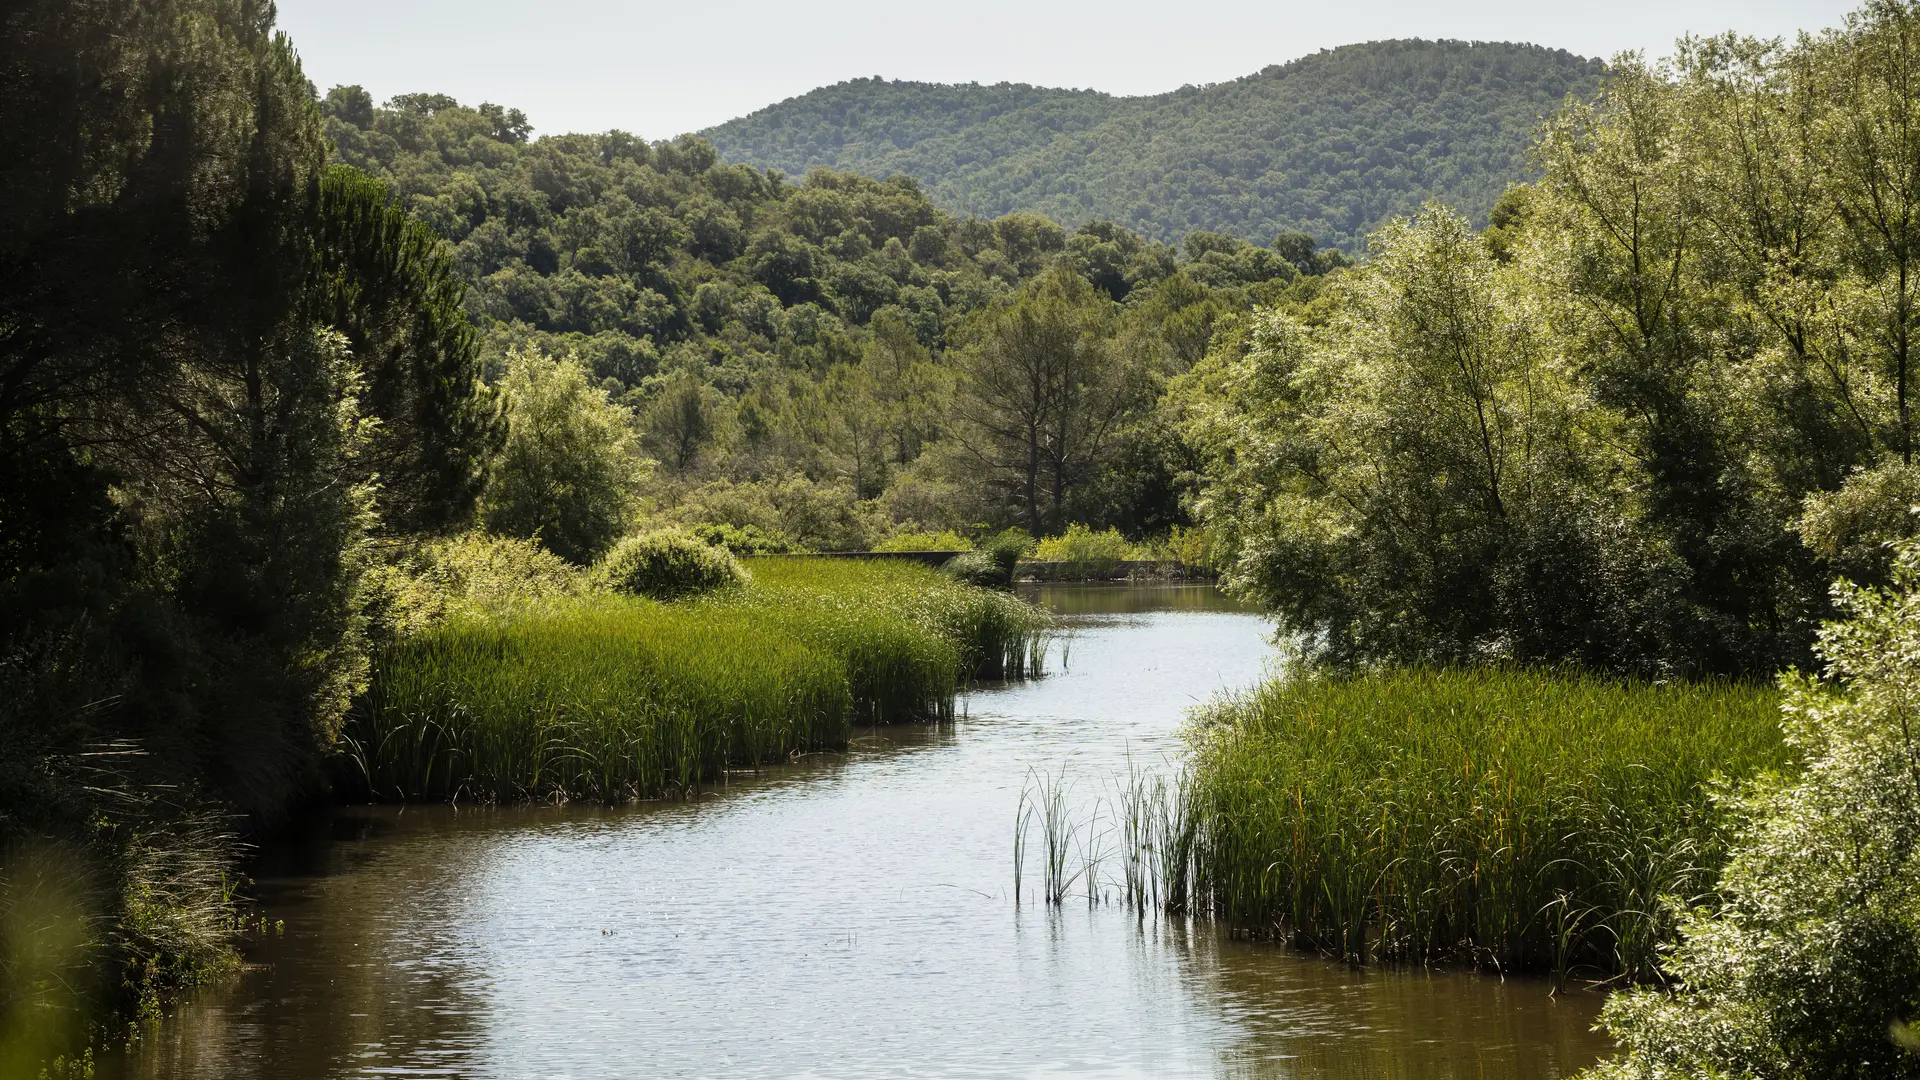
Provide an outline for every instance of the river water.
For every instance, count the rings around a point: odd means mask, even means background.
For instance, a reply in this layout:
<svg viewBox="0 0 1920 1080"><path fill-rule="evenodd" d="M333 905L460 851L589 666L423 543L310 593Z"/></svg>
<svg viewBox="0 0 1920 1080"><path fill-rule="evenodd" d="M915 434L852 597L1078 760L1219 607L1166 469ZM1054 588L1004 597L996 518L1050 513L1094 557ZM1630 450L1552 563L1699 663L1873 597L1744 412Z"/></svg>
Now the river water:
<svg viewBox="0 0 1920 1080"><path fill-rule="evenodd" d="M702 799L628 807L342 807L310 842L287 844L256 872L255 894L285 931L251 936L247 973L201 995L104 1073L147 1078L473 1077L478 1078L1018 1076L1551 1078L1569 1075L1605 1052L1592 993L1549 995L1543 983L1453 972L1365 970L1230 937L1208 924L1141 920L1117 904L1016 905L1011 895L1013 820L1030 775L1066 775L1075 802L1089 806L1125 768L1167 768L1184 710L1218 690L1252 684L1273 658L1265 623L1205 587L1058 586L1038 593L1070 629L1044 680L973 690L953 725L867 730L849 750L731 781Z"/></svg>

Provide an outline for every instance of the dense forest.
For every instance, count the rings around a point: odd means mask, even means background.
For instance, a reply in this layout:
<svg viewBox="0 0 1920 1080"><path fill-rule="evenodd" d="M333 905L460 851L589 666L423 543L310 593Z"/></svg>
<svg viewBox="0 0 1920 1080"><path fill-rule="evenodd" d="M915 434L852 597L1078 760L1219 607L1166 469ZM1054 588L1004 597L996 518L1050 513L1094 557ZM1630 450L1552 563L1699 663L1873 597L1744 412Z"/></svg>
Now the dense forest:
<svg viewBox="0 0 1920 1080"><path fill-rule="evenodd" d="M1297 233L1256 245L1218 233L1192 233L1175 247L1097 221L1070 232L1038 214L962 219L939 210L911 179L814 170L801 179L721 161L698 137L653 145L618 132L531 139L518 111L421 94L375 106L358 87L336 87L320 102L336 158L390 184L396 202L448 240L468 312L496 372L525 350L579 363L598 392L642 418L645 454L658 464L645 488L649 511L753 530L777 543L822 548L865 548L895 530L1019 524L1041 534L1075 520L1147 534L1187 522L1178 499L1184 460L1154 418L1160 387L1201 358L1217 324L1242 317L1259 300L1297 293L1346 260ZM1060 390L1017 393L1004 348L1036 323L1073 341ZM1052 430L1023 450L1018 426L1031 422ZM585 557L607 539L567 549Z"/></svg>
<svg viewBox="0 0 1920 1080"><path fill-rule="evenodd" d="M1536 125L1569 97L1590 95L1605 69L1600 62L1530 45L1407 40L1375 42L1329 50L1228 82L1136 98L1017 85L944 85L867 79L825 87L703 132L725 159L799 174L814 166L915 178L942 208L982 217L1034 211L1071 226L1092 220L1114 221L1149 238L1173 243L1192 231L1214 231L1262 243L1281 231L1301 231L1355 254L1374 228L1437 197L1481 223L1504 187L1533 173L1526 154Z"/></svg>

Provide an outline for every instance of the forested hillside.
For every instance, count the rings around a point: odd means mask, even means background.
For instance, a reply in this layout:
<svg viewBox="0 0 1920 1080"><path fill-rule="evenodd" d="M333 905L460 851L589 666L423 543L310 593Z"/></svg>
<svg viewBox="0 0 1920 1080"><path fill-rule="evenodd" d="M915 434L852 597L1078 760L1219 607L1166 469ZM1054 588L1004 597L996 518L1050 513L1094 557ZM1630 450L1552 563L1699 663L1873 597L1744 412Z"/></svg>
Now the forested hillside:
<svg viewBox="0 0 1920 1080"><path fill-rule="evenodd" d="M1425 199L1439 198L1481 222L1506 186L1531 174L1526 151L1539 121L1572 96L1592 95L1604 70L1601 62L1533 45L1412 40L1375 42L1326 51L1225 83L1136 98L1016 85L968 86L857 80L826 87L704 132L725 159L798 174L818 165L878 176L900 173L916 178L935 202L952 212L992 217L1019 211L1039 212L1071 227L1090 220L1111 220L1154 240L1173 241L1195 230L1218 231L1262 244L1282 231L1300 231L1355 253L1390 216L1415 212Z"/></svg>
<svg viewBox="0 0 1920 1080"><path fill-rule="evenodd" d="M1218 326L1287 291L1314 284L1344 258L1295 233L1256 246L1218 233L1194 233L1174 247L1098 221L1071 232L1037 214L965 219L940 210L912 181L814 169L802 179L719 160L713 147L695 136L653 145L619 132L530 138L519 112L420 93L376 106L359 87L335 87L320 104L336 158L391 183L398 202L452 243L452 270L470 287L465 302L496 376L517 350L577 362L595 390L636 415L646 456L659 464L644 492L651 512L757 530L807 547L866 547L898 529L1018 524L1040 533L1076 520L1152 534L1184 522L1174 479L1183 471L1163 426L1147 426L1161 382L1195 363ZM982 401L1006 342L1033 329L1023 318L1061 336L1063 369L1042 373L1074 400ZM611 524L596 537L540 532L561 553L586 559L611 537ZM1055 428L1035 445L1015 446L1014 428L1044 415Z"/></svg>

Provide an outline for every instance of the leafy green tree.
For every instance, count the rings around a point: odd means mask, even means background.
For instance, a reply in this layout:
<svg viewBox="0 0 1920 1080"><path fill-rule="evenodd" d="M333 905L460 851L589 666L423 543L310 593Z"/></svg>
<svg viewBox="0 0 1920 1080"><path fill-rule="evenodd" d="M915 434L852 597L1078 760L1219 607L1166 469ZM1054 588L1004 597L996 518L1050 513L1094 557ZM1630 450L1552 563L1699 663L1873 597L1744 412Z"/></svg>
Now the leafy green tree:
<svg viewBox="0 0 1920 1080"><path fill-rule="evenodd" d="M1041 278L1015 298L982 314L961 362L960 440L965 460L1013 507L1030 532L1038 534L1057 524L1071 495L1096 472L1126 412L1137 403L1137 383L1109 340L1112 317L1108 302L1078 276L1061 270Z"/></svg>
<svg viewBox="0 0 1920 1080"><path fill-rule="evenodd" d="M1259 320L1244 354L1220 353L1185 384L1204 391L1187 411L1189 437L1202 449L1206 475L1197 508L1235 555L1230 578L1282 615L1283 626L1341 660L1422 657L1453 661L1503 653L1521 658L1571 653L1601 664L1620 662L1598 619L1570 643L1538 622L1571 606L1564 596L1547 605L1527 573L1529 561L1573 538L1556 509L1603 446L1581 437L1588 403L1554 362L1517 277L1498 266L1464 218L1432 205L1417 220L1392 224L1374 237L1374 262L1339 284L1337 314L1318 330L1276 311Z"/></svg>
<svg viewBox="0 0 1920 1080"><path fill-rule="evenodd" d="M1627 991L1609 998L1602 1020L1621 1045L1620 1055L1585 1074L1593 1079L1668 1076L1896 1078L1915 1074L1913 1023L1920 1010L1920 758L1912 723L1920 682L1920 546L1900 542L1892 586L1881 591L1843 585L1838 593L1846 620L1828 625L1819 638L1827 678L1787 675L1784 714L1789 739L1804 757L1804 770L1792 778L1761 779L1730 804L1737 821L1734 848L1719 882L1720 905L1681 912L1680 941L1664 966L1676 989Z"/></svg>
<svg viewBox="0 0 1920 1080"><path fill-rule="evenodd" d="M645 417L647 437L654 450L677 471L684 472L692 467L699 455L715 437L717 425L712 391L691 375L682 372L666 380Z"/></svg>
<svg viewBox="0 0 1920 1080"><path fill-rule="evenodd" d="M539 539L550 551L580 565L590 564L628 529L641 487L652 463L641 455L637 425L630 410L609 400L605 392L593 385L586 371L571 359L553 360L526 352L513 354L497 389L505 404L506 438L492 465L481 511L488 530L507 536Z"/></svg>

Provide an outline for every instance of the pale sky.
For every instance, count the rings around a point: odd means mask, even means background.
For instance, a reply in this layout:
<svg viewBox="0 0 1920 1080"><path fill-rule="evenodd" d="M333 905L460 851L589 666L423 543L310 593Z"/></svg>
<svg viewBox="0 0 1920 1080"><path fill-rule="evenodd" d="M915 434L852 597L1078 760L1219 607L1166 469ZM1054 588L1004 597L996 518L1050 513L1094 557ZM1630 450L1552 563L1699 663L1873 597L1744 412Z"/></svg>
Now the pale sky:
<svg viewBox="0 0 1920 1080"><path fill-rule="evenodd" d="M1487 0L1478 3L1405 0L1178 0L1069 3L1058 0L985 0L937 5L875 0L721 0L675 3L631 0L279 0L280 25L292 35L309 77L321 88L359 82L379 100L408 91L444 92L469 105L487 101L523 109L540 133L623 129L653 140L702 129L823 85L865 76L940 82L1019 82L1138 95L1231 79L1326 48L1362 41L1409 37L1526 41L1602 58L1630 48L1664 56L1680 34L1733 31L1779 37L1838 24L1857 4L1848 0Z"/></svg>

